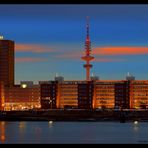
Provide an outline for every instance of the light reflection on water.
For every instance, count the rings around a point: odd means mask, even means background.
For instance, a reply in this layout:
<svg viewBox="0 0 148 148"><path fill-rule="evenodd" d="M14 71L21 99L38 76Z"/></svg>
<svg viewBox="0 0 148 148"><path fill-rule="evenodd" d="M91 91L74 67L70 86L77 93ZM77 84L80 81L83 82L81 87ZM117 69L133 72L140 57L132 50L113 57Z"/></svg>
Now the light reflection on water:
<svg viewBox="0 0 148 148"><path fill-rule="evenodd" d="M148 145L148 122L139 122L135 124L134 122L121 123L119 122L51 122L53 121L46 122L48 121L40 122L31 122L33 121L27 122L23 121L19 122L8 122L0 121L0 142L1 144L14 143L45 143L49 144L51 143L58 144L63 143L67 144L80 143L92 143L105 144L112 143L116 144L125 143L129 143L133 144L137 143L147 143Z"/></svg>

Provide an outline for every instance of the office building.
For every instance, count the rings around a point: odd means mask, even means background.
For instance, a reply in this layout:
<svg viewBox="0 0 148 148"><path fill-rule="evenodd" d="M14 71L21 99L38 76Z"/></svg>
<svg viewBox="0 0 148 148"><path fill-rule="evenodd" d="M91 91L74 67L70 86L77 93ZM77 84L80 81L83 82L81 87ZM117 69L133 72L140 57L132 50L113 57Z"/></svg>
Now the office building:
<svg viewBox="0 0 148 148"><path fill-rule="evenodd" d="M0 81L3 82L4 85L7 86L13 86L14 84L14 41L9 40L5 40L1 38L0 41Z"/></svg>

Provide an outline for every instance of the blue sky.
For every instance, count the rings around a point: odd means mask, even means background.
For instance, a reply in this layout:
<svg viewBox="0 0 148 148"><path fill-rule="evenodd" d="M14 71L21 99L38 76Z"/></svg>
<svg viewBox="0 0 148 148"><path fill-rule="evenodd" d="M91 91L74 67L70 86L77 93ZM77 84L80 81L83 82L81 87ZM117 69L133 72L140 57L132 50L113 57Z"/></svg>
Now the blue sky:
<svg viewBox="0 0 148 148"><path fill-rule="evenodd" d="M0 35L3 35L5 39L11 40L15 40L15 79L16 83L22 80L32 80L36 82L40 80L53 80L57 72L60 75L64 76L65 80L81 80L85 79L85 70L83 67L84 61L80 60L84 53L85 49L86 27L86 16L90 16L90 35L92 53L96 60L92 61L93 67L90 72L99 76L101 80L118 79L125 79L127 72L129 72L137 78L135 79L148 79L148 71L147 66L148 58L148 5L128 4L123 5L115 4L72 4L25 4L0 4Z"/></svg>

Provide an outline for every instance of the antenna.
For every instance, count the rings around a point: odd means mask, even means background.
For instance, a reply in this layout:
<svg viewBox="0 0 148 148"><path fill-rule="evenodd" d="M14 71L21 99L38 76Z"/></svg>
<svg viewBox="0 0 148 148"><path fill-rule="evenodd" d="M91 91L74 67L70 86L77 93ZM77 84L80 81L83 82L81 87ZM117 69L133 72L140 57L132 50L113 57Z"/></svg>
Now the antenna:
<svg viewBox="0 0 148 148"><path fill-rule="evenodd" d="M86 16L86 24L87 34L87 38L89 38L89 16Z"/></svg>

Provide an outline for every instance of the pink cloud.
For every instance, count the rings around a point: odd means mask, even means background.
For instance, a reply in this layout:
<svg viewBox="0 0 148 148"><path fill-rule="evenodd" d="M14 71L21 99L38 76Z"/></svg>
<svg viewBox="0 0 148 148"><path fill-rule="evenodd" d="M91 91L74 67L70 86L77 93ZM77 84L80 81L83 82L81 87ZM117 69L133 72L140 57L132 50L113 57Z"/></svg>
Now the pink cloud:
<svg viewBox="0 0 148 148"><path fill-rule="evenodd" d="M92 54L97 55L101 55L99 56L104 55L102 56L107 55L105 56L111 55L109 56L116 55L133 55L144 54L148 54L148 47L96 47L98 48L94 48L92 51Z"/></svg>
<svg viewBox="0 0 148 148"><path fill-rule="evenodd" d="M29 57L17 57L16 59L15 57L15 62L19 63L22 62L36 62L47 61L49 59L43 58Z"/></svg>
<svg viewBox="0 0 148 148"><path fill-rule="evenodd" d="M15 44L15 51L18 52L33 52L37 53L48 52L53 52L53 49L49 48L48 46L44 46L39 44Z"/></svg>

